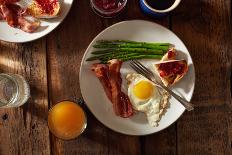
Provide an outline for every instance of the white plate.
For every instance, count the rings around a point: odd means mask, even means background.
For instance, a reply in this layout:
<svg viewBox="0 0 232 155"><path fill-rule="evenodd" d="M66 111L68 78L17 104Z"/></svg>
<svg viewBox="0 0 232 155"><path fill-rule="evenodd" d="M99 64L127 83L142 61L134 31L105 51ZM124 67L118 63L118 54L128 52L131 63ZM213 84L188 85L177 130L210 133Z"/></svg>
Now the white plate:
<svg viewBox="0 0 232 155"><path fill-rule="evenodd" d="M192 96L194 90L195 80L195 73L193 63L190 55L187 49L181 40L172 32L164 27L154 23L145 21L137 20L132 20L118 23L106 29L99 34L90 44L86 51L84 56L82 60L79 77L80 81L80 85L82 96L91 112L95 115L96 118L106 126L111 129L118 132L129 135L145 135L157 132L164 129L173 123L181 116L185 109L180 103L173 98L170 99L170 106L167 111L162 117L159 123L159 127L152 127L148 124L144 114L142 113L137 114L130 118L124 118L118 117L113 113L112 105L106 96L104 92L103 88L101 84L94 74L90 69L92 62L88 62L84 61L90 56L90 54L93 50L92 45L98 40L108 40L119 39L139 41L152 42L168 42L174 44L178 50L183 51L179 53L179 58L183 58L187 60L189 66L189 70L186 76L178 83L173 87L174 91L183 96L188 100L190 100ZM123 80L122 88L126 93L127 86L125 80L126 73L130 72L134 72L128 65L127 63L123 63L121 70L121 76ZM141 62L146 63L156 62L156 60L144 60Z"/></svg>
<svg viewBox="0 0 232 155"><path fill-rule="evenodd" d="M40 38L46 35L56 28L63 20L65 18L69 11L73 2L73 0L61 0L61 11L58 17L51 19L41 19L41 27L35 32L31 33L27 33L19 29L13 28L6 24L8 23L4 22L6 21L0 20L0 40L9 42L20 43L32 41Z"/></svg>

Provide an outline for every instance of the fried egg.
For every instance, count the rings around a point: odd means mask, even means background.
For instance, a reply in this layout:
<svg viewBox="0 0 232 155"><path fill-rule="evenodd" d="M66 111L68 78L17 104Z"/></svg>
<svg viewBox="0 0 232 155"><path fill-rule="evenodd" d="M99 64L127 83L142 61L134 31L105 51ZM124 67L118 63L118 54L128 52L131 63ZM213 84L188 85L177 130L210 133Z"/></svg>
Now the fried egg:
<svg viewBox="0 0 232 155"><path fill-rule="evenodd" d="M126 78L128 83L128 95L133 107L133 109L141 112L145 113L148 121L151 126L158 126L158 121L159 121L165 107L166 107L168 98L167 94L162 94L158 89L156 85L142 75L135 73L130 73L132 74L128 74Z"/></svg>

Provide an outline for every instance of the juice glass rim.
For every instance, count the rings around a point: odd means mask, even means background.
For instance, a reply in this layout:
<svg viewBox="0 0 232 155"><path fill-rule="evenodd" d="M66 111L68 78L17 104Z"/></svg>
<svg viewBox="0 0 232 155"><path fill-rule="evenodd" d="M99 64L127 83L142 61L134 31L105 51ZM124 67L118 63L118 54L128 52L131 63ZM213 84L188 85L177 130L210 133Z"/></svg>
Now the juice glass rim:
<svg viewBox="0 0 232 155"><path fill-rule="evenodd" d="M82 135L85 130L86 130L87 126L87 115L83 108L78 104L78 102L71 100L62 100L56 103L56 104L51 106L49 109L48 114L48 119L49 117L49 116L54 107L58 104L64 102L69 101L67 102L71 102L75 104L83 111L84 115L84 121L83 126L80 131L80 133L73 138L69 139L68 139L61 137L58 136L52 132L52 130L49 125L49 118L47 121L48 127L51 133L56 137L60 139L68 141L68 140L72 140L77 138L81 135Z"/></svg>

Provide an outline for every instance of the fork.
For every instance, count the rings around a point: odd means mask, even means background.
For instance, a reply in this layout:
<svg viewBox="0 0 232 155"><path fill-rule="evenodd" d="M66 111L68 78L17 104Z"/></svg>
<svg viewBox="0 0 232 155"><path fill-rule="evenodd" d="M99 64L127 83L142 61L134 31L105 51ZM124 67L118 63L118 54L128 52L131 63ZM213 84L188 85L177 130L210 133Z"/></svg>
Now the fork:
<svg viewBox="0 0 232 155"><path fill-rule="evenodd" d="M143 64L136 60L131 60L130 62L130 66L138 73L144 76L160 87L166 91L178 101L185 107L187 111L190 111L194 109L194 108L193 104L188 101L184 98L178 95L171 90L167 87L161 82L158 81L158 79L161 79L149 69L143 65Z"/></svg>

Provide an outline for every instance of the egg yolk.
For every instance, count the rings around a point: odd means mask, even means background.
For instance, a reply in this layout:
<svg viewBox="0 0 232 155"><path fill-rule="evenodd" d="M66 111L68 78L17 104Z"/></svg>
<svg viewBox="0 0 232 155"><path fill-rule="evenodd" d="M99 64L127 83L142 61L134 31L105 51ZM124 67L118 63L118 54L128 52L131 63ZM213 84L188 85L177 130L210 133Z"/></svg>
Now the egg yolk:
<svg viewBox="0 0 232 155"><path fill-rule="evenodd" d="M140 99L144 99L142 100L150 98L153 92L153 85L148 81L141 81L139 82L134 86L133 91L134 95Z"/></svg>

